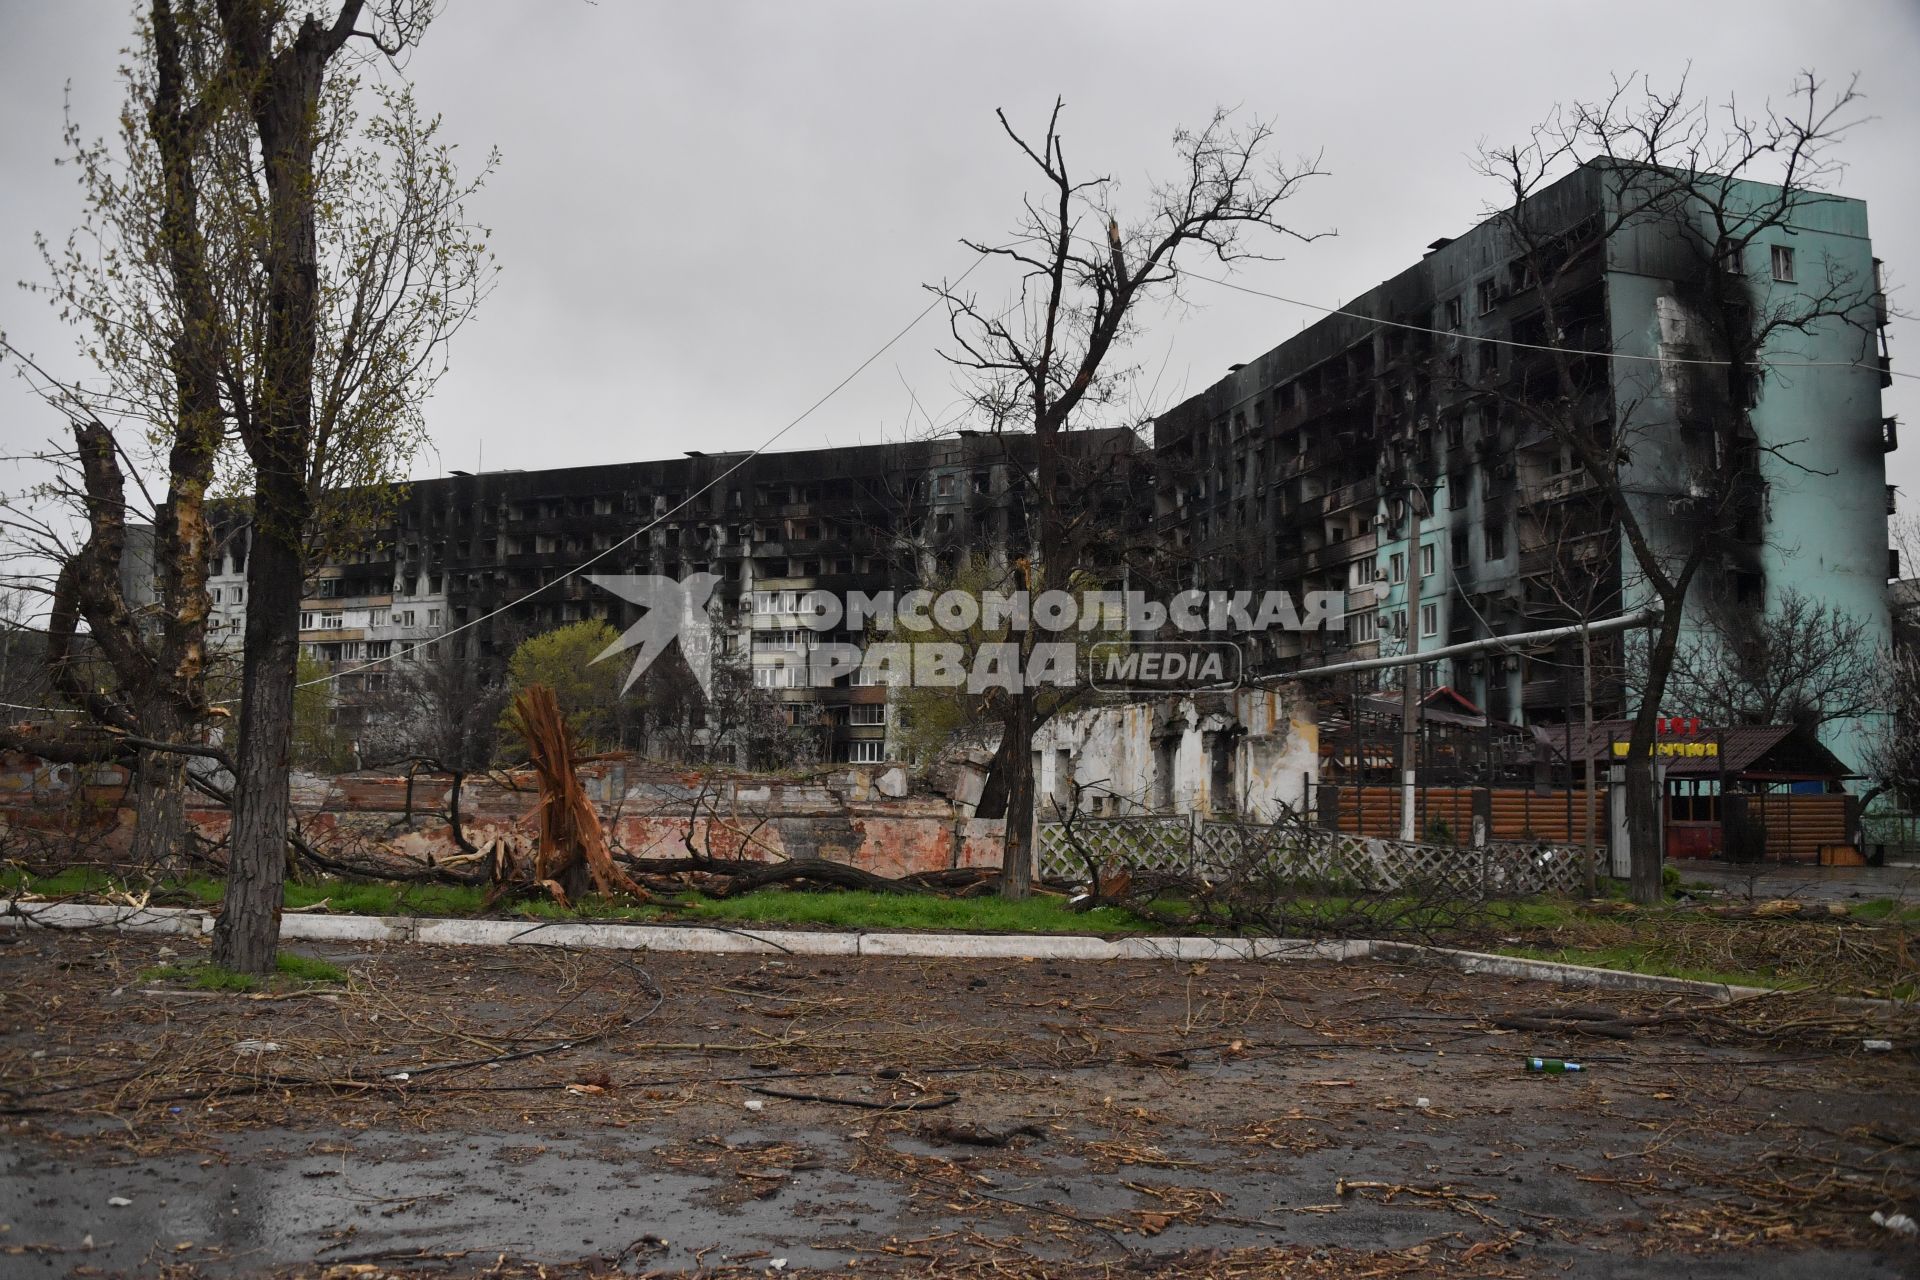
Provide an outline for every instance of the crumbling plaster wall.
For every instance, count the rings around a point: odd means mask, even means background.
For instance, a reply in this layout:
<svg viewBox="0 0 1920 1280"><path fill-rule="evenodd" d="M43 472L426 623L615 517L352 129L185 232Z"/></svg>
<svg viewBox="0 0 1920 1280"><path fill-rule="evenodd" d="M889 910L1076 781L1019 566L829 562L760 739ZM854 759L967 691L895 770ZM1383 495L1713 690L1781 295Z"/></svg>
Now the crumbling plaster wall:
<svg viewBox="0 0 1920 1280"><path fill-rule="evenodd" d="M1233 813L1255 819L1273 819L1282 809L1305 810L1319 767L1318 729L1308 706L1289 685L1222 692L1156 696L1065 712L1052 718L1035 737L1036 789L1043 820L1053 807L1077 803L1083 812L1119 815L1155 813Z"/></svg>

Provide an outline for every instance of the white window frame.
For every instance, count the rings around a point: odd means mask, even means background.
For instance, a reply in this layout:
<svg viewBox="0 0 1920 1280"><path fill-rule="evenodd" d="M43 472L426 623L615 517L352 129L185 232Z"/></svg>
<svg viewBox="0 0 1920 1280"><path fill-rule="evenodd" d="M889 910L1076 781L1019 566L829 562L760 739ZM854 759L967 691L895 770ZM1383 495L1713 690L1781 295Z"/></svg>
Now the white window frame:
<svg viewBox="0 0 1920 1280"><path fill-rule="evenodd" d="M886 703L857 703L849 705L849 723L854 725L877 726L886 724Z"/></svg>
<svg viewBox="0 0 1920 1280"><path fill-rule="evenodd" d="M848 743L848 763L883 763L885 759L885 743L879 740L853 740Z"/></svg>
<svg viewBox="0 0 1920 1280"><path fill-rule="evenodd" d="M1389 554L1389 581L1395 584L1405 582L1406 560L1404 552L1394 552Z"/></svg>
<svg viewBox="0 0 1920 1280"><path fill-rule="evenodd" d="M1421 637L1431 637L1438 635L1438 609L1437 604L1431 603L1421 604L1420 612Z"/></svg>
<svg viewBox="0 0 1920 1280"><path fill-rule="evenodd" d="M1771 279L1776 282L1796 283L1794 248L1786 245L1775 244L1770 246Z"/></svg>

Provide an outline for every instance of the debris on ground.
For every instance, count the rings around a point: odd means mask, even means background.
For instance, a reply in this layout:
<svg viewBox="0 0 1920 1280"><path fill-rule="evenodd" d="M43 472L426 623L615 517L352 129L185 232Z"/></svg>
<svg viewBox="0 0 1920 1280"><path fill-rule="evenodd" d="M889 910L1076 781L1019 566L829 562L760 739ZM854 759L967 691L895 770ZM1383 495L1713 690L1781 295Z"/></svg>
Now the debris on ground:
<svg viewBox="0 0 1920 1280"><path fill-rule="evenodd" d="M1908 1042L1906 1012L1803 994L1722 1002L1664 992L1595 993L1408 963L1058 963L696 954L628 954L539 945L479 949L364 943L326 957L354 973L336 1001L142 1000L128 981L156 960L150 935L30 931L0 962L0 1103L10 1159L0 1174L0 1252L68 1251L91 1230L98 1274L148 1273L160 1257L184 1280L255 1274L315 1280L330 1267L507 1280L649 1273L838 1272L978 1278L1041 1274L1075 1280L1134 1271L1202 1277L1518 1277L1590 1270L1740 1274L1752 1271L1892 1280L1906 1264L1910 1206L1920 1201L1920 1064L1908 1053L1862 1054L1863 1037ZM1524 1055L1604 1067L1549 1088L1513 1068ZM1626 1040L1499 1027L1508 1012L1566 1029L1606 1021L1631 1025ZM237 1057L240 1040L277 1043L278 1053ZM98 1209L112 1195L114 1232L99 1231Z"/></svg>

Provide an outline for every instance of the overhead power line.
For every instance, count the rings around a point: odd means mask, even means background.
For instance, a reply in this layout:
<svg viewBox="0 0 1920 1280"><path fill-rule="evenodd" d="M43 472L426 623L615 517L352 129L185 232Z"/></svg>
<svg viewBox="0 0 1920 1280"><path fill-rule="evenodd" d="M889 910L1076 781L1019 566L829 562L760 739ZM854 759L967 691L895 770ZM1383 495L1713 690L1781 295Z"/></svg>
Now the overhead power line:
<svg viewBox="0 0 1920 1280"><path fill-rule="evenodd" d="M1335 315L1358 320L1381 327L1458 339L1464 341L1527 350L1627 361L1724 367L1730 364L1729 360L1676 357L1617 352L1594 349L1574 349L1414 324L1288 297L1231 281L1194 272L1186 272L1193 278L1239 292L1330 315ZM1864 370L1912 379L1920 379L1920 373L1893 370L1860 361L1787 361L1764 360L1755 362L1766 368L1840 368Z"/></svg>
<svg viewBox="0 0 1920 1280"><path fill-rule="evenodd" d="M693 504L695 500L752 461L821 408L918 325L942 303L943 296L937 293L933 300L883 344L864 359L809 406L751 450L688 495L683 501L588 559L569 568L554 579L486 613L443 632L434 638L435 642L448 639L503 614L549 589L574 577L618 551ZM395 655L374 659L296 684L302 688L326 683L390 663ZM956 288L987 259L981 255L946 288Z"/></svg>

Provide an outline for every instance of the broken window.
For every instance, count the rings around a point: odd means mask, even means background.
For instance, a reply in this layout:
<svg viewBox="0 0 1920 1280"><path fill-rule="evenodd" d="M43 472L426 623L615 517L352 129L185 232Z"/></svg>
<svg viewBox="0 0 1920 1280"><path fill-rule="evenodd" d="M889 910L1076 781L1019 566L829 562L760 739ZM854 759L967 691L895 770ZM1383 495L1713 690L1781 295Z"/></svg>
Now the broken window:
<svg viewBox="0 0 1920 1280"><path fill-rule="evenodd" d="M1458 329L1463 321L1463 302L1460 297L1456 296L1446 300L1443 306L1444 327L1451 329Z"/></svg>
<svg viewBox="0 0 1920 1280"><path fill-rule="evenodd" d="M1153 785L1154 807L1156 811L1163 813L1171 812L1175 806L1177 791L1175 771L1177 762L1179 741L1176 737L1169 736L1158 739L1154 747L1154 770Z"/></svg>
<svg viewBox="0 0 1920 1280"><path fill-rule="evenodd" d="M1773 281L1790 283L1795 281L1794 248L1782 245L1772 245L1771 250L1771 273Z"/></svg>
<svg viewBox="0 0 1920 1280"><path fill-rule="evenodd" d="M1214 812L1234 812L1237 808L1235 791L1233 785L1233 736L1225 731L1209 735L1210 776L1209 781L1209 805Z"/></svg>
<svg viewBox="0 0 1920 1280"><path fill-rule="evenodd" d="M1494 281L1490 279L1479 283L1476 288L1477 312L1483 316L1495 309L1499 300L1499 291Z"/></svg>

